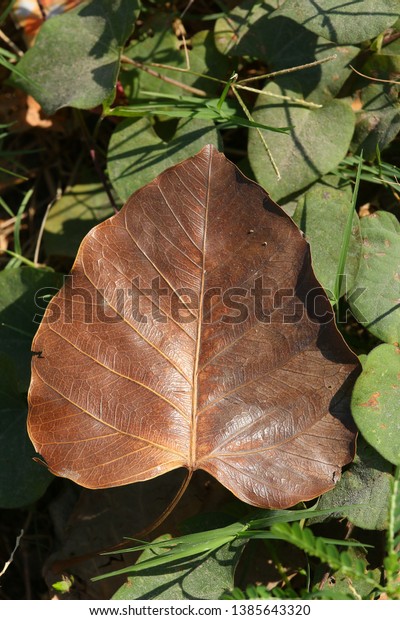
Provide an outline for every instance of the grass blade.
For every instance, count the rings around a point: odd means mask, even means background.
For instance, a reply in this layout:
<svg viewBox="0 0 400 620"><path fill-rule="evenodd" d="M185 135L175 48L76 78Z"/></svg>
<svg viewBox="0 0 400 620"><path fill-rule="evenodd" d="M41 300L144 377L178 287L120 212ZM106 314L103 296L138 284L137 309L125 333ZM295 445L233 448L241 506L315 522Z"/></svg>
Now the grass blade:
<svg viewBox="0 0 400 620"><path fill-rule="evenodd" d="M353 220L356 204L361 177L362 165L362 152L358 162L358 166L354 190L353 191L352 199L349 210L342 242L336 274L334 289L334 303L337 313L338 311L341 287L343 279L345 267L352 230Z"/></svg>

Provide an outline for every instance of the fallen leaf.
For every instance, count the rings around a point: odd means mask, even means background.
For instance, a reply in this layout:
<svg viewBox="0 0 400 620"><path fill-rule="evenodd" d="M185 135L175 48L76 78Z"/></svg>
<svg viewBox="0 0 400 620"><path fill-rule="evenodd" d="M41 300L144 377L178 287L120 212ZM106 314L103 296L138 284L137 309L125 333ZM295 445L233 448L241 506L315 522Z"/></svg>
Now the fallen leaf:
<svg viewBox="0 0 400 620"><path fill-rule="evenodd" d="M10 124L11 133L20 133L31 130L33 128L49 129L64 134L68 132L66 125L67 113L63 110L59 111L51 117L45 114L37 101L31 96L18 89L6 89L0 95L0 122Z"/></svg>
<svg viewBox="0 0 400 620"><path fill-rule="evenodd" d="M105 488L146 480L181 467L206 470L244 502L263 507L283 508L314 497L335 486L342 466L353 458L355 432L349 410L349 395L360 366L335 327L331 307L311 268L309 246L294 223L261 187L245 178L233 164L209 145L195 156L171 168L131 196L121 212L92 229L82 242L70 277L50 303L32 346L43 354L33 358L28 427L32 441L52 472L90 488Z"/></svg>

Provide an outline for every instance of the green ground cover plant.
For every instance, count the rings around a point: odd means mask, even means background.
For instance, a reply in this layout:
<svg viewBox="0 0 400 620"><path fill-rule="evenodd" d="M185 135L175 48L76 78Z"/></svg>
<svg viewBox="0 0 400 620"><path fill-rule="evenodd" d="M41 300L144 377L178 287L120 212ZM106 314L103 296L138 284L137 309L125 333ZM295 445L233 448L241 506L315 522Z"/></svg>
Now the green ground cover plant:
<svg viewBox="0 0 400 620"><path fill-rule="evenodd" d="M13 2L1 2L0 99L0 502L0 598L207 599L400 599L400 318L399 133L400 31L399 0L377 0L345 5L334 0L236 1L89 0L43 23L34 44L28 48L12 17ZM166 169L196 154L208 143L223 153L249 178L263 187L294 221L310 245L313 269L331 304L339 331L362 365L352 388L350 409L358 434L356 455L329 492L285 510L255 508L235 498L208 474L196 473L181 501L167 507L183 479L179 472L117 489L85 490L66 478L54 477L40 462L26 431L27 403L32 357L31 344L47 306L62 285L73 264L83 238L95 226L119 211L125 201ZM12 562L1 572L18 540Z"/></svg>

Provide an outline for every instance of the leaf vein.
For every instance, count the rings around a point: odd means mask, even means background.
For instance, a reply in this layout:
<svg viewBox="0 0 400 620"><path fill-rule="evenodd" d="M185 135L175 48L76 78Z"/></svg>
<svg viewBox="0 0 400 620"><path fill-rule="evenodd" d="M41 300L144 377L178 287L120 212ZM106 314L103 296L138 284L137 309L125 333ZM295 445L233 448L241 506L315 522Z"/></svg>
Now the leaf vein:
<svg viewBox="0 0 400 620"><path fill-rule="evenodd" d="M74 402L59 390L52 385L51 385L41 376L39 371L36 368L36 371L43 384L48 386L52 390L60 395L62 398L81 411L86 414L97 422L115 431L119 434L124 435L128 437L142 441L150 446L153 446L170 453L175 454L180 457L185 458L183 454L177 451L170 448L149 440L149 439L123 431L117 428L113 425L105 421L100 419L83 407L78 404Z"/></svg>
<svg viewBox="0 0 400 620"><path fill-rule="evenodd" d="M183 416L186 420L190 420L186 413L182 410L175 404L166 397L161 394L147 385L127 375L125 375L110 367L88 353L76 345L63 335L59 332L56 331L49 325L50 330L52 331L60 337L83 355L87 357L99 365L117 376L132 382L149 391L156 396L163 400L171 406Z"/></svg>

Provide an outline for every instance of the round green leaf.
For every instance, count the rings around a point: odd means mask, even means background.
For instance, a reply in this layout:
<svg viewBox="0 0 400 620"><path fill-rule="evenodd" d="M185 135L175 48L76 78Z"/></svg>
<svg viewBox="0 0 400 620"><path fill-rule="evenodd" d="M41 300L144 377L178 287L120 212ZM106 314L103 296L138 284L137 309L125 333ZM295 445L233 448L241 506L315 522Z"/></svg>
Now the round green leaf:
<svg viewBox="0 0 400 620"><path fill-rule="evenodd" d="M307 240L310 244L314 271L318 279L324 287L329 297L334 300L336 273L340 255L343 237L351 204L351 192L350 188L340 189L330 184L329 176L315 184L307 193L301 197L293 217L294 220L305 234ZM358 216L354 212L352 232L345 267L341 295L345 294L353 285L358 268L361 251L361 236Z"/></svg>
<svg viewBox="0 0 400 620"><path fill-rule="evenodd" d="M400 225L395 216L388 212L378 211L373 214L360 219L363 246L359 268L354 285L349 297L350 308L358 321L362 324L373 334L383 341L389 343L400 343Z"/></svg>
<svg viewBox="0 0 400 620"><path fill-rule="evenodd" d="M373 38L392 25L397 21L399 15L400 7L398 0L362 0L362 2L340 2L336 0L286 0L279 12L296 21L311 31L331 41L344 44L357 43Z"/></svg>
<svg viewBox="0 0 400 620"><path fill-rule="evenodd" d="M213 124L199 119L182 119L173 138L168 142L163 141L155 132L148 118L143 118L139 120L125 120L118 125L111 138L108 153L108 170L111 181L116 191L123 201L127 200L133 192L149 182L166 168L176 164L186 158L195 155L205 144L212 144L218 148L219 144L218 132Z"/></svg>
<svg viewBox="0 0 400 620"><path fill-rule="evenodd" d="M301 105L260 95L257 100L253 116L257 122L278 127L291 126L289 134L271 133L263 133L282 178L279 180L256 130L249 130L249 145L248 149L249 159L257 180L270 194L273 199L277 201L286 199L291 195L307 186L336 167L346 154L353 134L355 120L353 111L345 101L333 100L321 108L311 109ZM264 90L278 95L297 96L294 93L275 84L270 84Z"/></svg>
<svg viewBox="0 0 400 620"><path fill-rule="evenodd" d="M19 394L17 379L14 370L12 361L8 356L0 355L0 508L18 508L30 504L40 498L53 478L46 467L41 466L33 461L35 452L26 432L26 422L27 412L26 399Z"/></svg>
<svg viewBox="0 0 400 620"><path fill-rule="evenodd" d="M400 384L400 349L394 345L383 344L374 349L368 356L362 372L355 384L352 399L352 414L357 425L366 440L371 445L387 460L396 465L400 465L400 417L399 406Z"/></svg>
<svg viewBox="0 0 400 620"><path fill-rule="evenodd" d="M18 74L14 74L13 80L16 85L24 89L39 102L47 114L53 114L57 109L68 106L84 109L89 109L99 105L113 94L119 70L120 58L124 44L132 31L139 12L140 0L90 0L79 5L75 9L50 19L45 22L34 46L26 53L17 66Z"/></svg>

